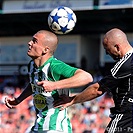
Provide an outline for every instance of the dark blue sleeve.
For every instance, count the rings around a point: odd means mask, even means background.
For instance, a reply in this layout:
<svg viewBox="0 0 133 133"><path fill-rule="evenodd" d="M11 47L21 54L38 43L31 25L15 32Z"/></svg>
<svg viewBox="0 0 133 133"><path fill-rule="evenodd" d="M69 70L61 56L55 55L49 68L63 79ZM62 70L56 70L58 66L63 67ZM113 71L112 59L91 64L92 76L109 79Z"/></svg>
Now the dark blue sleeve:
<svg viewBox="0 0 133 133"><path fill-rule="evenodd" d="M103 78L98 82L100 86L101 89L102 87L102 90L110 92L118 86L118 81L119 83L118 79L116 79L111 75L107 75L109 76L106 76Z"/></svg>

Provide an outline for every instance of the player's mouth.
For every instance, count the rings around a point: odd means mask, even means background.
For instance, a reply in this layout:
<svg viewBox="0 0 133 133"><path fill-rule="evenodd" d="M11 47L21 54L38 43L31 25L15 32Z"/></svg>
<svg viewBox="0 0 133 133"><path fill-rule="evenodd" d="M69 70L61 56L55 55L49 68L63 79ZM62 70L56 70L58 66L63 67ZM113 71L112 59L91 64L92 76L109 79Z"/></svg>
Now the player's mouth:
<svg viewBox="0 0 133 133"><path fill-rule="evenodd" d="M32 49L29 47L28 51L30 51Z"/></svg>

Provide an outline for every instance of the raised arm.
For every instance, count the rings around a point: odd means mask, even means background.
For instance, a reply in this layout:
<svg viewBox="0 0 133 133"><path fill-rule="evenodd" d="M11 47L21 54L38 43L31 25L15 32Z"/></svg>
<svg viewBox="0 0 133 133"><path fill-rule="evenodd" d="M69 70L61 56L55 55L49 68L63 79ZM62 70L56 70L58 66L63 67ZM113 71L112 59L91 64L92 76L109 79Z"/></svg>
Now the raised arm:
<svg viewBox="0 0 133 133"><path fill-rule="evenodd" d="M20 95L20 96L16 98L12 98L6 97L5 100L5 104L8 108L12 108L20 103L25 99L31 95L32 93L31 85L29 83L24 90Z"/></svg>
<svg viewBox="0 0 133 133"><path fill-rule="evenodd" d="M73 76L69 78L54 82L48 81L44 81L38 82L38 85L40 85L44 88L46 92L49 92L56 89L72 88L78 87L86 85L91 82L93 81L93 79L90 73L87 72L81 69L79 69L75 72L74 76Z"/></svg>

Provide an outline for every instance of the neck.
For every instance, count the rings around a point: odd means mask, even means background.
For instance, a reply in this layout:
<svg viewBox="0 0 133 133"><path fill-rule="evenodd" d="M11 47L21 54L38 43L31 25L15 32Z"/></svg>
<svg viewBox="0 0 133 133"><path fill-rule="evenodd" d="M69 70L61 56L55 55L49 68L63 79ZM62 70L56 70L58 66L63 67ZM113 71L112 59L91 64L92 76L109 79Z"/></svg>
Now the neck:
<svg viewBox="0 0 133 133"><path fill-rule="evenodd" d="M125 54L129 51L133 49L131 46L130 47L124 48L124 54Z"/></svg>
<svg viewBox="0 0 133 133"><path fill-rule="evenodd" d="M37 58L38 59L34 59L34 62L38 68L39 67L41 66L50 58L52 57L50 56L47 57L43 58L45 57L41 57L41 59Z"/></svg>

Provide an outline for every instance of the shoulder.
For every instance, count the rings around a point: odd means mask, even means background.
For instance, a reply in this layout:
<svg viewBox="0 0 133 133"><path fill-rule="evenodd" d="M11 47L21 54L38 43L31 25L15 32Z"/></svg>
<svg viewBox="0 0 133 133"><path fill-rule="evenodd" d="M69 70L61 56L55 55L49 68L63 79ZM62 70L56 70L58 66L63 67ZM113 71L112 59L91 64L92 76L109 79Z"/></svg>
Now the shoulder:
<svg viewBox="0 0 133 133"><path fill-rule="evenodd" d="M111 70L112 77L113 76L116 78L121 78L126 77L131 75L131 69L133 65L133 54L131 53L129 53L125 55L121 60L117 62Z"/></svg>
<svg viewBox="0 0 133 133"><path fill-rule="evenodd" d="M72 66L62 61L55 58L54 57L50 64L51 71L54 72L58 73L59 74L66 75L70 75L75 73L75 72L78 68Z"/></svg>
<svg viewBox="0 0 133 133"><path fill-rule="evenodd" d="M68 65L68 64L58 59L54 58L50 61L52 62L50 63L52 67L56 67L56 66L60 67L61 66Z"/></svg>
<svg viewBox="0 0 133 133"><path fill-rule="evenodd" d="M54 59L53 57L51 62L54 63L64 63L64 62L54 57Z"/></svg>

